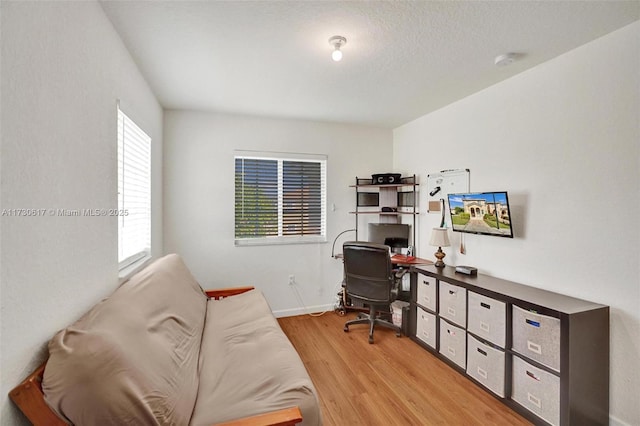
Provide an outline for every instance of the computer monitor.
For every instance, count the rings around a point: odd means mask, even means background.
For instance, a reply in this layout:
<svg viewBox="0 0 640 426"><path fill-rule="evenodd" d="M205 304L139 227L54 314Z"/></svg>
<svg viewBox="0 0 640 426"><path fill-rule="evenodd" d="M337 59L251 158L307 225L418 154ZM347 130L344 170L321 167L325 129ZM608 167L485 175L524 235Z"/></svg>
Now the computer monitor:
<svg viewBox="0 0 640 426"><path fill-rule="evenodd" d="M372 223L368 223L368 241L373 243L384 244L390 246L393 252L400 252L400 248L408 248L409 244L410 225L406 224L373 223Z"/></svg>

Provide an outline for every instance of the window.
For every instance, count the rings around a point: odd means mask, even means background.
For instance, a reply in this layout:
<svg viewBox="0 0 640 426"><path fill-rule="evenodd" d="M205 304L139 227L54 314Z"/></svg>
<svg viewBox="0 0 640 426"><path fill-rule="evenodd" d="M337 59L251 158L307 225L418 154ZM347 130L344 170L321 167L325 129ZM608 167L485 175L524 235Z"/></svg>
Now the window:
<svg viewBox="0 0 640 426"><path fill-rule="evenodd" d="M151 200L150 157L151 138L118 108L118 243L118 262L121 270L141 259L150 256Z"/></svg>
<svg viewBox="0 0 640 426"><path fill-rule="evenodd" d="M326 156L297 154L280 154L237 152L235 158L235 245L326 242Z"/></svg>

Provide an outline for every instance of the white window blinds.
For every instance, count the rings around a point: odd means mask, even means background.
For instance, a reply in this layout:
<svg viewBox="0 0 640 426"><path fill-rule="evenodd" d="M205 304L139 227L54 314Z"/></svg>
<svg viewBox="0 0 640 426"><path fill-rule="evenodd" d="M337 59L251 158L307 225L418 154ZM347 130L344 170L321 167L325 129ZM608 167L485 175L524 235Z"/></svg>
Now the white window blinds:
<svg viewBox="0 0 640 426"><path fill-rule="evenodd" d="M118 108L118 235L119 239L118 250L118 261L121 270L140 259L150 255L151 215L151 189L150 160L151 138Z"/></svg>
<svg viewBox="0 0 640 426"><path fill-rule="evenodd" d="M318 156L287 154L274 154L273 158L265 154L258 156L236 154L235 160L235 239L237 245L252 244L326 242L326 157Z"/></svg>

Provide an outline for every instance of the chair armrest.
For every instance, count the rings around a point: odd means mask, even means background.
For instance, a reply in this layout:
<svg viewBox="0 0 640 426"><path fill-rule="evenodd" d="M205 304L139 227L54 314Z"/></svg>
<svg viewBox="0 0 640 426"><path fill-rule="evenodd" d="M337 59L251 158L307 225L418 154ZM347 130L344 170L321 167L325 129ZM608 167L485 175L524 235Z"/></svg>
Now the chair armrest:
<svg viewBox="0 0 640 426"><path fill-rule="evenodd" d="M46 361L32 373L21 383L8 393L10 398L34 426L64 426L68 424L58 417L49 407L45 401L42 389L42 382Z"/></svg>
<svg viewBox="0 0 640 426"><path fill-rule="evenodd" d="M302 422L302 416L298 407L292 407L275 411L253 416L243 418L227 422L219 423L213 426L292 426Z"/></svg>
<svg viewBox="0 0 640 426"><path fill-rule="evenodd" d="M216 299L217 300L222 298L231 296L243 293L254 289L254 286L246 286L242 287L238 287L218 289L208 290L205 291L206 295L210 298Z"/></svg>
<svg viewBox="0 0 640 426"><path fill-rule="evenodd" d="M410 269L402 268L400 269L395 269L393 270L395 278L398 279L402 278L409 270Z"/></svg>

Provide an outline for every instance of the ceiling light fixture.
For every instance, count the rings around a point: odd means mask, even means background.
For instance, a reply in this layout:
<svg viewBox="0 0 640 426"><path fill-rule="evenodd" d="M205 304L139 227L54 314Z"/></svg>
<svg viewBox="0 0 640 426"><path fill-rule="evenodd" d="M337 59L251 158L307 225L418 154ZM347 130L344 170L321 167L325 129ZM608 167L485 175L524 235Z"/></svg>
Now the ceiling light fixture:
<svg viewBox="0 0 640 426"><path fill-rule="evenodd" d="M336 36L331 37L328 41L331 46L333 46L334 50L331 55L333 60L337 62L341 60L343 55L341 50L340 49L347 41L345 37L340 36L336 35Z"/></svg>
<svg viewBox="0 0 640 426"><path fill-rule="evenodd" d="M507 53L496 56L494 63L496 66L501 67L507 66L511 64L515 61L517 57L517 53Z"/></svg>

